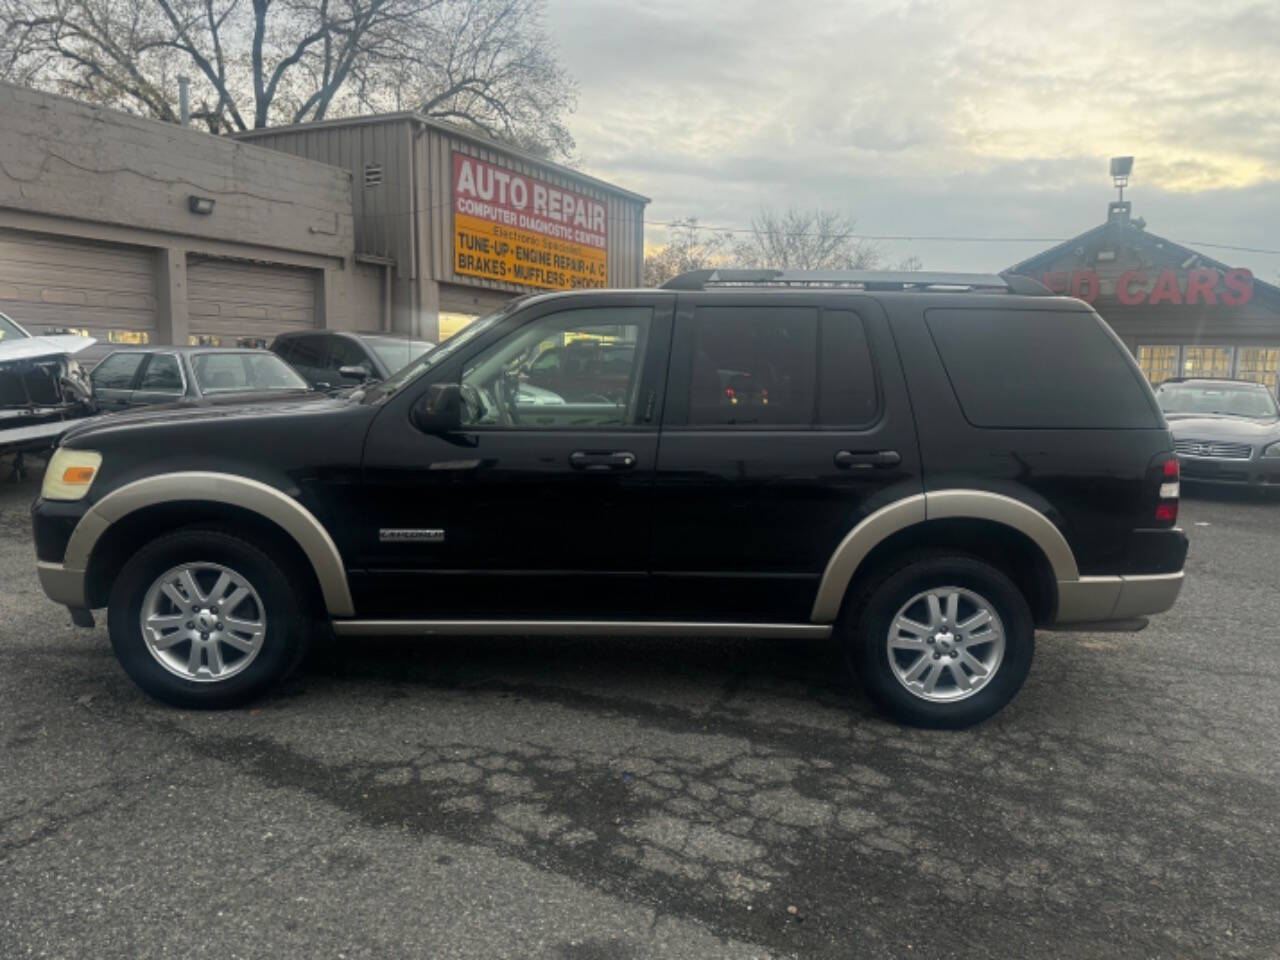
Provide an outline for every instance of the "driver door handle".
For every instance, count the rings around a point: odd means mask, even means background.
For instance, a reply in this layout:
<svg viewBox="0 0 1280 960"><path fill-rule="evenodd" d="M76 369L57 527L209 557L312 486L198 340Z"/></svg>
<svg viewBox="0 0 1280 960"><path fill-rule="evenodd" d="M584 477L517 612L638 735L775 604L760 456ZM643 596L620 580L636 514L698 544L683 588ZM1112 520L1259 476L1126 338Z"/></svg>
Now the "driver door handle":
<svg viewBox="0 0 1280 960"><path fill-rule="evenodd" d="M869 451L860 451L840 450L834 456L834 462L837 467L843 469L868 469L895 466L901 462L901 456L897 451L891 450Z"/></svg>
<svg viewBox="0 0 1280 960"><path fill-rule="evenodd" d="M632 469L636 463L636 455L629 451L574 451L569 458L569 464L575 469L590 472L622 471Z"/></svg>

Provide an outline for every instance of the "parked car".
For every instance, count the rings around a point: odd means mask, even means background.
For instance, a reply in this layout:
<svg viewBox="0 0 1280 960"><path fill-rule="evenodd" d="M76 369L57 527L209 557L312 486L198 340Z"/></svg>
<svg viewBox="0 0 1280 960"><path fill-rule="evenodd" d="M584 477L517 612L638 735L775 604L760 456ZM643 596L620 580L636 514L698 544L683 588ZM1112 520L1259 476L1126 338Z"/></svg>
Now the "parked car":
<svg viewBox="0 0 1280 960"><path fill-rule="evenodd" d="M61 441L32 514L43 590L84 626L105 606L112 645L126 672L155 698L187 707L227 706L263 693L298 663L318 618L350 642L369 635L530 634L834 637L873 701L903 722L954 728L989 718L1015 695L1031 667L1035 628L1133 630L1176 602L1188 540L1177 526L1178 468L1167 423L1133 358L1093 309L1023 278L960 275L699 271L651 291L582 291L531 296L475 323L386 380L345 397L220 410L185 410L76 428ZM537 345L597 337L634 344L625 382L556 403L519 403L526 360ZM724 373L769 386L729 397Z"/></svg>
<svg viewBox="0 0 1280 960"><path fill-rule="evenodd" d="M191 347L152 345L148 346L122 346L103 357L92 369L90 375L100 411L109 412L160 404L202 406L247 403L275 398L309 394L312 389L296 372L273 353L258 349Z"/></svg>
<svg viewBox="0 0 1280 960"><path fill-rule="evenodd" d="M369 381L384 379L415 360L434 346L431 342L384 333L331 331L285 333L277 336L269 348L293 367L314 387L324 389L358 386Z"/></svg>
<svg viewBox="0 0 1280 960"><path fill-rule="evenodd" d="M1189 481L1280 491L1280 410L1275 397L1265 385L1250 381L1200 378L1179 378L1162 382L1156 390L1157 399L1171 427L1183 475Z"/></svg>
<svg viewBox="0 0 1280 960"><path fill-rule="evenodd" d="M0 453L20 453L50 449L71 421L92 415L96 411L91 386L76 358L77 353L96 342L91 338L74 335L34 336L6 315L0 313Z"/></svg>

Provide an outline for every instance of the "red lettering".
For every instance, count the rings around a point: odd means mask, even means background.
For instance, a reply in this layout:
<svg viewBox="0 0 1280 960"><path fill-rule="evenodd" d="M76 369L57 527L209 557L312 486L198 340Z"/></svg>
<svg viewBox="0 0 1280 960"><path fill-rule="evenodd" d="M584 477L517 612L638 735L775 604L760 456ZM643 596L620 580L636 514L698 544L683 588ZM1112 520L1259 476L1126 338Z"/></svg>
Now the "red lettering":
<svg viewBox="0 0 1280 960"><path fill-rule="evenodd" d="M1077 271L1072 274L1070 290L1070 295L1091 303L1097 298L1099 291L1099 283L1096 273L1092 271Z"/></svg>
<svg viewBox="0 0 1280 960"><path fill-rule="evenodd" d="M1046 273L1042 278L1042 282L1051 292L1058 293L1066 293L1068 276L1065 272L1059 272Z"/></svg>
<svg viewBox="0 0 1280 960"><path fill-rule="evenodd" d="M1188 306L1198 304L1202 297L1204 303L1208 305L1217 305L1217 296L1214 288L1218 279L1218 273L1212 269L1198 268L1189 271L1187 275L1185 302Z"/></svg>
<svg viewBox="0 0 1280 960"><path fill-rule="evenodd" d="M1177 276L1173 270L1167 269L1161 272L1148 299L1148 304L1157 305L1166 301L1173 304L1183 304L1182 294L1178 284Z"/></svg>
<svg viewBox="0 0 1280 960"><path fill-rule="evenodd" d="M1224 278L1224 284L1230 292L1223 292L1222 297L1222 302L1227 305L1240 305L1250 302L1253 291L1253 276L1250 270L1243 268L1235 268L1227 272Z"/></svg>
<svg viewBox="0 0 1280 960"><path fill-rule="evenodd" d="M1146 291L1131 291L1130 286L1134 281L1139 282L1145 287L1147 280L1146 272L1138 270L1139 271L1125 271L1118 279L1116 285L1116 297L1122 305L1136 305L1144 302L1146 298Z"/></svg>

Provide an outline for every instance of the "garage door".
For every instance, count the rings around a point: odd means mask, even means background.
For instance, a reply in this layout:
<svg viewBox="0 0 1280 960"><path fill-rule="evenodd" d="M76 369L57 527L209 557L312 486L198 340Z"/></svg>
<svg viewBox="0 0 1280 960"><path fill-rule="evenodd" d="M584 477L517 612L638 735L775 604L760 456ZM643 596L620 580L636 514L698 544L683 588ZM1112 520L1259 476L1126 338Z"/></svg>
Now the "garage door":
<svg viewBox="0 0 1280 960"><path fill-rule="evenodd" d="M72 240L46 234L0 230L0 310L36 334L58 329L80 330L100 339L121 342L141 342L153 338L156 320L156 300L152 251L147 248Z"/></svg>
<svg viewBox="0 0 1280 960"><path fill-rule="evenodd" d="M189 255L187 263L188 310L189 333L200 342L210 345L230 346L268 343L278 333L313 328L317 325L320 271L244 261Z"/></svg>

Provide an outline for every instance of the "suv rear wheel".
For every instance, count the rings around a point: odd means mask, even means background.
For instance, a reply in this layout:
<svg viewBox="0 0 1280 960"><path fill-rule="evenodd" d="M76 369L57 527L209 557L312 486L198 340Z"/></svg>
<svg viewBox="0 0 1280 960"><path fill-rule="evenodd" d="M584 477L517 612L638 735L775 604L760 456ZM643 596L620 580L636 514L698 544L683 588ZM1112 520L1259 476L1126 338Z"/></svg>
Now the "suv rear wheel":
<svg viewBox="0 0 1280 960"><path fill-rule="evenodd" d="M218 529L192 528L167 535L144 546L122 569L112 589L108 611L109 634L116 656L130 677L153 697L176 706L202 708L235 706L260 694L287 675L301 661L308 635L307 624L286 573L256 544Z"/></svg>
<svg viewBox="0 0 1280 960"><path fill-rule="evenodd" d="M1027 602L1015 584L998 569L978 559L962 555L929 553L906 557L885 576L865 586L851 601L845 630L846 660L872 699L894 718L914 726L961 729L995 714L1017 694L1029 671L1034 649L1034 625Z"/></svg>

